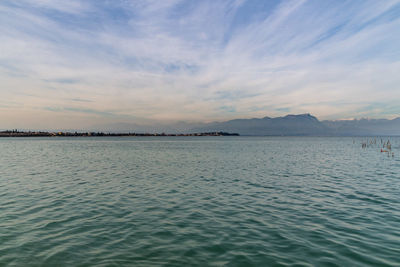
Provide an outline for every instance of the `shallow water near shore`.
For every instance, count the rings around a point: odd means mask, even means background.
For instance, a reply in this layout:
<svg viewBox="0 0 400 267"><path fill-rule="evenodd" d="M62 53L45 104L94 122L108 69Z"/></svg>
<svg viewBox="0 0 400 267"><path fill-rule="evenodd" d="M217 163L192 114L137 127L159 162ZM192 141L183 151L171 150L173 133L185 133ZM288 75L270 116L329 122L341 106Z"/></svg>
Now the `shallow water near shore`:
<svg viewBox="0 0 400 267"><path fill-rule="evenodd" d="M236 266L395 266L400 264L400 138L390 138L395 157L380 152L380 138L376 144L364 149L360 145L368 138L334 137L138 137L79 138L0 138L0 266Z"/></svg>

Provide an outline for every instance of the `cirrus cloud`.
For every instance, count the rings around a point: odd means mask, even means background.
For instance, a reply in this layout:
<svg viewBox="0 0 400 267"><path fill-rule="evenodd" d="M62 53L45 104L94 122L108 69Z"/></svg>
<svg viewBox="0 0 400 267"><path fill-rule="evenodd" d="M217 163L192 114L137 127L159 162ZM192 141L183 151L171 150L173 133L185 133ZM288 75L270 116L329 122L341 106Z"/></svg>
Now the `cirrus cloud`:
<svg viewBox="0 0 400 267"><path fill-rule="evenodd" d="M29 0L17 1L5 0L0 3L0 95L2 100L0 122L3 128L36 126L78 128L91 123L95 124L116 121L205 121L229 119L239 117L260 117L309 112L323 119L361 117L394 117L400 115L398 109L393 108L393 103L400 100L400 52L400 3L396 1L245 1L186 1L180 0L152 1L37 1ZM47 107L61 107L55 112ZM60 119L70 117L72 110L75 119Z"/></svg>

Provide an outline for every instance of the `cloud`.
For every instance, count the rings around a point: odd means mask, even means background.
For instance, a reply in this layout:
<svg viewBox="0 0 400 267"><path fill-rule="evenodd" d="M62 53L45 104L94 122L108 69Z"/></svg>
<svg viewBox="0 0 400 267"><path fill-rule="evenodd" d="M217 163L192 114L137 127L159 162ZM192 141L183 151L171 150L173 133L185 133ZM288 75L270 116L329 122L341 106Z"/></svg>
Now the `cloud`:
<svg viewBox="0 0 400 267"><path fill-rule="evenodd" d="M87 99L74 98L70 99L69 100L76 102L83 102L87 103L94 102L91 100Z"/></svg>
<svg viewBox="0 0 400 267"><path fill-rule="evenodd" d="M69 84L76 84L80 82L81 81L80 79L68 78L56 78L58 79L44 80L47 82L52 83Z"/></svg>
<svg viewBox="0 0 400 267"><path fill-rule="evenodd" d="M263 1L186 1L180 0L156 1L17 1L5 0L0 3L0 97L26 110L18 119L24 121L28 111L36 115L38 121L48 107L71 107L54 113L47 109L48 123L55 123L60 113L66 116L72 112L82 117L79 123L87 123L96 115L96 120L109 120L111 115L135 121L173 120L210 121L246 117L284 115L289 109L291 113L311 113L322 118L342 118L362 116L389 117L399 115L395 108L388 108L391 101L399 101L400 67L400 4L396 1L286 1L270 3ZM0 123L12 127L16 112L14 106L3 103Z"/></svg>
<svg viewBox="0 0 400 267"><path fill-rule="evenodd" d="M19 1L9 1L9 5L17 7L22 7L35 10L36 9L44 12L48 11L52 12L57 11L63 13L78 14L89 10L89 6L83 1L71 0L67 1L59 0L21 0Z"/></svg>

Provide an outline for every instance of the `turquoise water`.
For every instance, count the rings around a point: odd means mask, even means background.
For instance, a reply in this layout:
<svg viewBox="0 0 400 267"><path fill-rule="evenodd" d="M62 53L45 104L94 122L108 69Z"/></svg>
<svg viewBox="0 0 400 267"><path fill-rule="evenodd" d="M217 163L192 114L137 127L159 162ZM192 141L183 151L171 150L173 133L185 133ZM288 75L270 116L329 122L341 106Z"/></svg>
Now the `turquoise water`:
<svg viewBox="0 0 400 267"><path fill-rule="evenodd" d="M0 266L296 266L400 266L400 138L390 138L395 157L381 153L378 145L362 149L360 144L367 138L247 137L141 137L133 138L0 138Z"/></svg>

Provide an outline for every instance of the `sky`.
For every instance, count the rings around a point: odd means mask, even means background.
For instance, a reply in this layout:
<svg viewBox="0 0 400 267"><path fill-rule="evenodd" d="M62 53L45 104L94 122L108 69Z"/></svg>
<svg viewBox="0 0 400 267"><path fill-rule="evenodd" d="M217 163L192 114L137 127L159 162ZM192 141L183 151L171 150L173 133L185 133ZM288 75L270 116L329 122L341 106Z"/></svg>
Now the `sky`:
<svg viewBox="0 0 400 267"><path fill-rule="evenodd" d="M81 128L118 122L131 123L207 122L233 119L310 113L321 119L392 118L400 116L400 0L296 0L292 1L264 0L159 0L136 1L121 0L0 0L0 129L18 128L47 129Z"/></svg>

